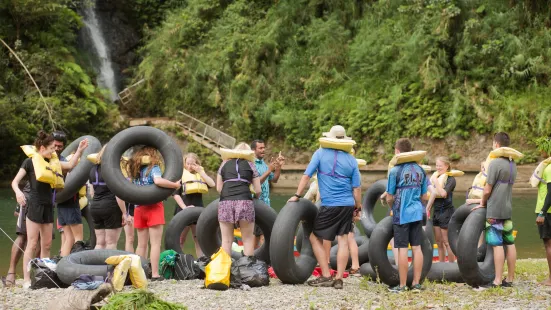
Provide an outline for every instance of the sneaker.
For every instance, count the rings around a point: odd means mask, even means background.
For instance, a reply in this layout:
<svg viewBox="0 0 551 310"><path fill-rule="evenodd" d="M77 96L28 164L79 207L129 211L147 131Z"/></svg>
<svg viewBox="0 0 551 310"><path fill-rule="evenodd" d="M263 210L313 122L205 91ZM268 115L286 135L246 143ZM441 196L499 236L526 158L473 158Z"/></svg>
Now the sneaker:
<svg viewBox="0 0 551 310"><path fill-rule="evenodd" d="M151 278L151 282L165 281L163 280L165 280L164 277L160 276L158 277L153 277Z"/></svg>
<svg viewBox="0 0 551 310"><path fill-rule="evenodd" d="M513 283L511 282L506 281L506 279L503 279L502 282L501 286L506 288L510 288L513 287Z"/></svg>
<svg viewBox="0 0 551 310"><path fill-rule="evenodd" d="M406 286L401 287L398 285L394 287L387 289L390 291L388 292L398 293L402 293L408 291L408 287Z"/></svg>
<svg viewBox="0 0 551 310"><path fill-rule="evenodd" d="M338 280L334 280L333 287L336 289L343 289L343 280L341 279L336 279Z"/></svg>
<svg viewBox="0 0 551 310"><path fill-rule="evenodd" d="M329 277L325 277L321 276L313 280L308 281L307 284L311 286L318 287L332 287L334 283L334 282L333 278Z"/></svg>
<svg viewBox="0 0 551 310"><path fill-rule="evenodd" d="M420 284L416 284L412 286L411 289L412 292L418 293L424 290L425 288Z"/></svg>
<svg viewBox="0 0 551 310"><path fill-rule="evenodd" d="M496 285L496 284L492 282L484 286L481 287L484 289L488 289L502 287L502 285Z"/></svg>

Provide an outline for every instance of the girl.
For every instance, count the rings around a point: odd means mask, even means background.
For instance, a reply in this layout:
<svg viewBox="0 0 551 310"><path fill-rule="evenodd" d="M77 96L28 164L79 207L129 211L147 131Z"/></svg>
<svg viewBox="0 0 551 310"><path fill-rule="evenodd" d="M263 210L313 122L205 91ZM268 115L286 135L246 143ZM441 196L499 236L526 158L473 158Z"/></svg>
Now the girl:
<svg viewBox="0 0 551 310"><path fill-rule="evenodd" d="M165 223L163 201L150 205L136 205L134 212L134 226L138 231L138 246L135 253L146 258L147 252L148 240L151 244L151 250L150 254L152 270L152 281L164 280L159 274L159 264L163 227ZM134 153L129 162L129 175L132 179L134 183L140 186L146 186L154 184L160 187L177 189L181 186L180 182L173 182L161 177L162 173L160 167L160 155L156 149L148 146L146 146ZM149 165L142 165L142 156L149 156L150 160Z"/></svg>
<svg viewBox="0 0 551 310"><path fill-rule="evenodd" d="M126 223L126 212L124 202L113 194L103 180L101 173L101 158L106 146L105 144L97 156L97 160L98 164L91 169L89 176L89 181L92 186L91 196L93 197L91 208L92 217L94 221L94 225L96 237L96 245L95 249L116 249L119 238L123 227Z"/></svg>
<svg viewBox="0 0 551 310"><path fill-rule="evenodd" d="M184 208L191 207L204 207L203 200L203 194L208 193L208 188L216 186L214 180L206 174L197 155L194 153L188 153L184 158L184 169L182 179L182 187L173 194L174 198L177 204L174 214L175 215ZM197 258L203 256L202 252L196 238L196 225L191 225L191 229L195 246ZM188 225L183 231L180 238L180 245L183 247L190 228Z"/></svg>
<svg viewBox="0 0 551 310"><path fill-rule="evenodd" d="M244 255L253 257L254 253L255 238L253 233L255 217L254 203L250 191L249 184L253 184L256 197L260 197L261 189L260 179L254 163L243 159L230 159L224 161L221 165L218 171L216 186L220 196L218 216L222 238L222 248L226 253L231 254L231 247L233 239L234 224L238 223L242 234L242 238L244 246ZM235 147L235 151L251 151L249 145L245 143L241 143Z"/></svg>
<svg viewBox="0 0 551 310"><path fill-rule="evenodd" d="M38 134L34 144L35 152L32 157L24 160L21 166L11 185L16 195L17 202L22 206L26 206L26 212L27 246L25 250L23 261L23 269L24 279L23 288L28 289L31 285L30 272L27 268L29 262L32 258L40 237L40 257L45 258L50 257L50 250L52 239L52 233L54 217L53 212L53 192L49 183L42 182L37 180L37 172L42 173L47 171L36 171L33 162L33 157L40 161L45 160L48 164L54 153L54 137L41 130ZM76 152L69 162L58 162L62 171L68 171L75 167L83 151L88 145L87 138L80 142ZM25 197L24 193L20 190L18 184L27 175L31 187L28 201ZM52 166L51 169L56 170Z"/></svg>
<svg viewBox="0 0 551 310"><path fill-rule="evenodd" d="M447 181L443 184L438 180L438 176L450 171L451 171L451 163L447 157L437 157L436 164L437 175L435 174L431 177L430 184L427 190L432 194L426 208L427 214L430 214L431 209L434 205L433 223L436 241L438 245L439 259L440 262L445 262L446 249L448 253L448 262L455 262L455 256L450 247L448 240L448 224L454 212L454 208L452 199L456 183L454 176L447 176Z"/></svg>

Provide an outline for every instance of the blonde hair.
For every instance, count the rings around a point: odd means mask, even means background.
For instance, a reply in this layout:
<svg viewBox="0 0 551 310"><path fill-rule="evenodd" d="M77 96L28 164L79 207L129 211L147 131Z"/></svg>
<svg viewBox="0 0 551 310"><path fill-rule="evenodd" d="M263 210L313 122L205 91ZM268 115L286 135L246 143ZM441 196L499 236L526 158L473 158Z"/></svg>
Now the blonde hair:
<svg viewBox="0 0 551 310"><path fill-rule="evenodd" d="M248 144L244 142L240 142L234 149L235 150L251 150L251 148Z"/></svg>
<svg viewBox="0 0 551 310"><path fill-rule="evenodd" d="M447 171L451 171L451 162L448 157L442 156L440 156L436 158L436 161L442 161L445 165L449 166L448 167Z"/></svg>
<svg viewBox="0 0 551 310"><path fill-rule="evenodd" d="M187 153L184 157L184 165L186 164L186 160L189 158L194 159L197 165L201 166L201 162L197 154L190 152L191 153Z"/></svg>

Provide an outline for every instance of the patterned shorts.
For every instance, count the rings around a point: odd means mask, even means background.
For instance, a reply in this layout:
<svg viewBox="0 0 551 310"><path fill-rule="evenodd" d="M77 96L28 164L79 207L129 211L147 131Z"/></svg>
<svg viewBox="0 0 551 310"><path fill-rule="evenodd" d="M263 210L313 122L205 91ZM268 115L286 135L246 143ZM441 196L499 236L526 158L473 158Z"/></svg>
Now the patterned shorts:
<svg viewBox="0 0 551 310"><path fill-rule="evenodd" d="M218 221L221 222L233 223L237 223L242 220L249 222L255 222L255 215L254 202L251 200L226 200L219 203L218 214Z"/></svg>
<svg viewBox="0 0 551 310"><path fill-rule="evenodd" d="M485 235L486 243L491 246L511 245L514 244L513 228L513 224L512 220L494 219L488 218L486 222Z"/></svg>

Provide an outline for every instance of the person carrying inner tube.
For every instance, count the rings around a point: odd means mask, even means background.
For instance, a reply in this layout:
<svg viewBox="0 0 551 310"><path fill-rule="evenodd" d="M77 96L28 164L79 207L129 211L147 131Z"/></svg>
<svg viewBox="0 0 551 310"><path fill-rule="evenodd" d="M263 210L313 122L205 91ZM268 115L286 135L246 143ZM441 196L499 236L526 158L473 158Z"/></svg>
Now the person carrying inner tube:
<svg viewBox="0 0 551 310"><path fill-rule="evenodd" d="M52 233L54 217L54 209L52 186L56 185L61 176L59 172L68 171L75 167L82 152L88 145L87 139L81 141L75 155L69 162L62 162L56 161L56 167L50 166L50 161L54 162L53 157L55 153L54 144L54 137L41 130L38 134L34 144L34 151L31 157L24 160L17 174L11 184L16 196L17 202L22 206L26 206L26 213L27 245L23 259L23 269L24 279L23 288L27 289L31 287L30 271L27 267L34 254L40 237L40 258L49 258L52 239ZM30 186L29 199L26 198L24 193L20 190L18 185L23 178L28 175ZM54 175L49 179L49 183L37 180L37 175L49 175ZM33 162L37 163L36 167Z"/></svg>
<svg viewBox="0 0 551 310"><path fill-rule="evenodd" d="M453 176L447 176L447 179L443 185L438 178L445 173L451 171L451 161L446 157L438 157L436 160L436 167L437 173L430 178L430 184L428 187L428 191L432 194L426 207L426 212L428 216L431 212L432 207L434 207L433 220L434 231L436 242L438 246L439 260L441 262L445 262L446 252L447 249L448 262L455 262L455 256L452 251L448 239L448 225L455 210L453 204L453 192L457 183Z"/></svg>
<svg viewBox="0 0 551 310"><path fill-rule="evenodd" d="M549 277L540 284L547 286L551 286L551 165L547 165L543 171L542 177L538 185L538 190L537 203L535 211L537 215L536 220L540 237L543 241L546 253L549 271Z"/></svg>
<svg viewBox="0 0 551 310"><path fill-rule="evenodd" d="M487 208L486 216L487 220L485 232L486 244L493 247L495 271L495 278L493 282L489 284L489 287L511 287L514 279L516 260L516 248L514 243L512 215L512 189L517 173L516 165L514 161L505 157L500 157L491 161L488 167L487 177L482 199L480 204L472 209L471 212L480 208ZM499 132L494 135L493 144L493 149L504 147L510 146L510 139L507 133L503 132ZM505 260L505 255L503 245L507 247L507 258L508 273L506 279L502 279Z"/></svg>
<svg viewBox="0 0 551 310"><path fill-rule="evenodd" d="M116 249L121 232L127 221L125 203L112 193L103 179L101 172L101 158L106 147L105 144L97 155L97 163L90 171L89 178L89 182L92 186L91 195L92 196L91 213L94 223L94 227L96 238L96 244L95 249Z"/></svg>
<svg viewBox="0 0 551 310"><path fill-rule="evenodd" d="M398 268L400 281L399 285L388 289L390 292L401 293L409 290L406 285L407 281L408 265L408 244L411 245L413 257L413 278L411 290L419 292L423 289L420 280L423 263L423 254L420 247L423 235L422 222L425 209L421 200L427 202L427 178L423 169L420 165L415 162L408 162L394 166L391 170L388 177L386 197L387 203L392 206L393 227L394 239L394 247L398 249ZM405 138L399 138L395 144L395 154L398 154L412 151L412 145L409 139Z"/></svg>
<svg viewBox="0 0 551 310"><path fill-rule="evenodd" d="M152 272L152 281L158 281L163 280L159 273L159 267L160 253L163 231L163 227L165 223L163 202L161 201L151 205L136 205L134 212L134 226L138 231L138 246L135 253L142 257L147 257L147 252L148 242L151 242L150 256ZM129 170L129 175L134 183L139 186L155 185L163 188L180 189L181 182L175 182L162 178L162 173L160 167L161 162L159 153L154 147L145 146L134 153L128 164ZM149 156L149 164L143 166L142 161L143 156Z"/></svg>
<svg viewBox="0 0 551 310"><path fill-rule="evenodd" d="M231 249L234 236L234 224L238 223L241 231L244 249L243 251L245 256L254 256L254 232L255 213L254 204L249 185L252 184L257 197L259 197L261 192L260 177L253 162L242 159L231 158L223 161L218 171L216 185L217 190L220 194L218 213L218 217L222 238L222 248L226 253L231 254ZM233 149L236 151L251 151L249 145L245 143L240 143Z"/></svg>
<svg viewBox="0 0 551 310"><path fill-rule="evenodd" d="M337 289L343 289L343 274L347 264L349 252L348 235L352 229L352 222L355 211L359 214L361 207L361 181L357 161L353 155L341 150L326 148L320 148L314 154L298 186L296 194L287 201L291 202L297 201L308 184L311 177L317 172L318 183L321 200L321 205L314 223L313 231L309 238L316 258L322 271L322 275L318 278L307 282L310 286L325 287L333 287ZM338 241L337 266L337 273L335 279L331 277L326 250L324 248L322 240L334 240L336 236ZM330 132L324 133L325 137L335 139L351 140L346 134L344 127L338 125L332 127Z"/></svg>
<svg viewBox="0 0 551 310"><path fill-rule="evenodd" d="M173 196L177 204L175 208L174 215L186 208L195 207L204 207L203 198L203 194L208 193L208 189L215 186L214 180L206 174L197 155L194 153L189 153L184 156L184 169L182 179L182 186L174 192ZM197 241L196 234L196 225L194 224L189 227L189 226L185 228L180 237L180 245L183 248L188 232L191 229L195 246L197 258L203 256L201 249Z"/></svg>

